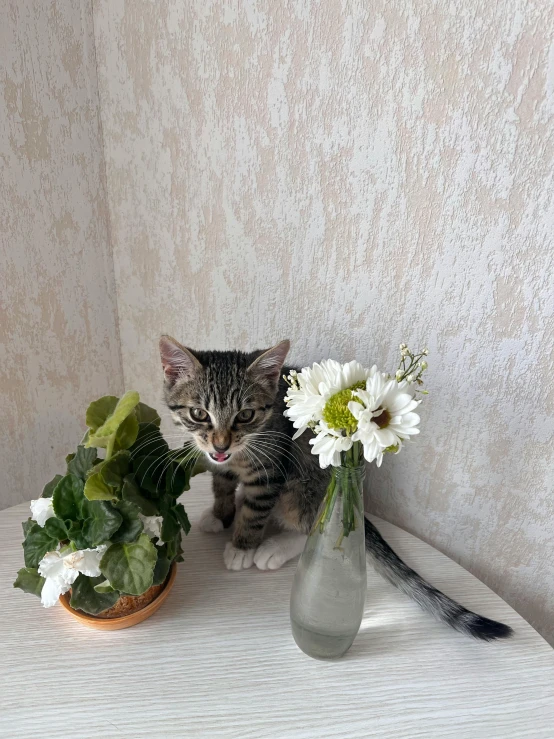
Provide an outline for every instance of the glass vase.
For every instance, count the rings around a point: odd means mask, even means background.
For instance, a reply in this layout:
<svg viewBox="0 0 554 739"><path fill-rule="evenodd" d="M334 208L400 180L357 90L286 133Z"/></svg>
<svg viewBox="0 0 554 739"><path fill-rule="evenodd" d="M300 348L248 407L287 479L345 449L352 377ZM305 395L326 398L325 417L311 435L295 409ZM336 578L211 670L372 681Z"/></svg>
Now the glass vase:
<svg viewBox="0 0 554 739"><path fill-rule="evenodd" d="M363 493L364 465L333 467L330 483L296 570L291 596L290 612L293 637L300 649L313 658L330 659L343 656L351 646L359 630L363 614L367 583L364 528Z"/></svg>

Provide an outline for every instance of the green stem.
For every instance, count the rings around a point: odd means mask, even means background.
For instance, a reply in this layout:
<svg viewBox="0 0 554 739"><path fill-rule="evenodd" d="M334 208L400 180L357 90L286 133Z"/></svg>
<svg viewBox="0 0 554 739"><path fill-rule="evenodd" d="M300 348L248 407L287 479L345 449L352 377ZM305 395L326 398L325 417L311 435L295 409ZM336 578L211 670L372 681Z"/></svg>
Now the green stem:
<svg viewBox="0 0 554 739"><path fill-rule="evenodd" d="M115 440L116 434L114 433L109 439L106 449L106 456L105 458L106 460L110 459L113 453L114 446L115 444Z"/></svg>

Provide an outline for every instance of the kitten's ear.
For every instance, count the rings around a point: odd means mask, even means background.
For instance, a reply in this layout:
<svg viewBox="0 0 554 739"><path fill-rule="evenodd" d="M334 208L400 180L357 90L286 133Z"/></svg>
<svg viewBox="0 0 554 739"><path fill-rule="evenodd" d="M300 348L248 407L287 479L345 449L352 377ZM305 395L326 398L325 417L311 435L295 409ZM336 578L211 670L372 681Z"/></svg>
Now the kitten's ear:
<svg viewBox="0 0 554 739"><path fill-rule="evenodd" d="M183 346L172 337L165 335L160 338L159 346L162 364L166 380L170 386L178 379L183 378L191 379L203 366L190 350Z"/></svg>
<svg viewBox="0 0 554 739"><path fill-rule="evenodd" d="M256 379L269 381L273 385L277 385L283 364L290 348L290 344L289 340L285 340L262 353L248 368L248 372L258 378Z"/></svg>

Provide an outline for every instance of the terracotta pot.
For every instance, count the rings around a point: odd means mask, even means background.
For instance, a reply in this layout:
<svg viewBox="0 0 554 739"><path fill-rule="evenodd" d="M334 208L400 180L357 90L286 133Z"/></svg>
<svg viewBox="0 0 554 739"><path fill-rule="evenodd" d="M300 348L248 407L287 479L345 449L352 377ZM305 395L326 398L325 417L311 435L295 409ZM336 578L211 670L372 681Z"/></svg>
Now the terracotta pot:
<svg viewBox="0 0 554 739"><path fill-rule="evenodd" d="M69 592L59 597L60 603L74 618L90 628L102 630L118 630L133 626L145 620L158 610L169 594L173 586L176 574L176 565L173 561L167 580L162 586L154 586L150 590L156 590L160 592L154 594L154 598L143 607L139 609L122 616L111 616L109 612L114 612L119 602L112 608L100 615L94 616L74 609L69 605L70 597ZM151 591L147 591L143 596L131 597L134 601L147 595Z"/></svg>

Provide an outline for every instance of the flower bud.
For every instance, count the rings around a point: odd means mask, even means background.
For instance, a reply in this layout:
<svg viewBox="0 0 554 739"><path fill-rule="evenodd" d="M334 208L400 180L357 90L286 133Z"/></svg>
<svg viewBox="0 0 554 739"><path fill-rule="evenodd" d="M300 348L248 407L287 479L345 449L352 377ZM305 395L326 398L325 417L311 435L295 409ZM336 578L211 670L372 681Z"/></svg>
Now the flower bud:
<svg viewBox="0 0 554 739"><path fill-rule="evenodd" d="M399 382L402 380L403 372L400 370L399 369L396 373L395 378L396 376L396 381Z"/></svg>
<svg viewBox="0 0 554 739"><path fill-rule="evenodd" d="M407 349L406 344L402 343L399 345L399 349L402 350Z"/></svg>
<svg viewBox="0 0 554 739"><path fill-rule="evenodd" d="M425 348L422 353L427 356L429 353L429 349L427 348Z"/></svg>
<svg viewBox="0 0 554 739"><path fill-rule="evenodd" d="M408 383L412 383L414 379L414 378L413 374L409 374L406 378L406 379Z"/></svg>
<svg viewBox="0 0 554 739"><path fill-rule="evenodd" d="M421 368L422 370L426 370L428 366L428 363L426 361L422 361L424 362L421 362Z"/></svg>

